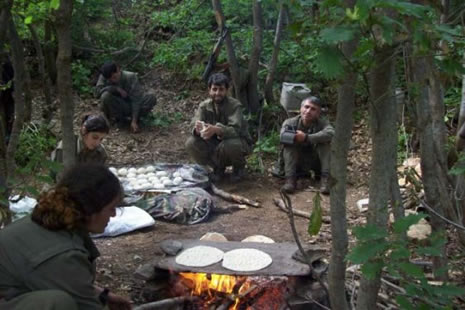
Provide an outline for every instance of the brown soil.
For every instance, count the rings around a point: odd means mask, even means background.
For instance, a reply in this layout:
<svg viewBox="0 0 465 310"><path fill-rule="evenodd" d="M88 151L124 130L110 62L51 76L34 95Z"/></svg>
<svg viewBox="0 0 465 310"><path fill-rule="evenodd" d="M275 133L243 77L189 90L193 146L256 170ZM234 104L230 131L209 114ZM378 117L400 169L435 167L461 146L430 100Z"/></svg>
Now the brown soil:
<svg viewBox="0 0 465 310"><path fill-rule="evenodd" d="M229 240L239 241L248 236L258 234L268 236L277 242L294 241L287 215L278 209L272 202L272 198L279 198L279 189L283 181L269 176L249 172L248 176L238 184L221 183L218 187L231 193L235 193L261 202L262 208L250 208L230 214L213 215L207 222L191 226L186 226L159 221L151 228L112 238L97 239L96 243L101 252L97 267L98 273L97 280L98 284L133 299L136 304L144 302L141 293L144 283L134 278L133 273L140 265L149 262L158 249L158 244L163 240L171 238L175 239L188 238L197 239L207 232L218 232L224 234ZM182 121L173 123L167 127L145 126L139 134L132 134L123 129L112 130L104 145L111 157L111 165L117 166L167 162L172 163L183 163L190 162L184 150L184 143L190 132L190 120L197 106L205 97L206 93L202 90L190 92L190 96L185 99L177 100L178 91L170 90L172 77L157 75L149 86L156 90L158 102L154 110L170 116L179 111L183 116ZM347 197L348 217L351 226L361 223L360 214L356 207L356 201L366 197L367 190L365 185L367 172L367 161L362 157L355 162L350 162L349 185ZM319 234L311 238L307 232L308 219L296 218L296 224L301 242L316 244L330 248L331 236L330 223L324 223ZM299 184L300 190L292 196L293 207L309 212L312 208L312 198L318 185L310 180L302 180ZM89 99L78 103L77 107L78 121L79 115L90 110L97 110L98 104L96 100ZM368 156L368 147L361 148L359 143L369 144L360 137L366 136L362 132L365 127L363 123L358 125L355 139L357 146L364 151L362 156ZM329 215L329 196L323 196L322 204L325 215ZM229 203L219 198L214 198L220 207ZM271 159L264 162L268 170L271 166ZM351 152L358 152L355 146Z"/></svg>

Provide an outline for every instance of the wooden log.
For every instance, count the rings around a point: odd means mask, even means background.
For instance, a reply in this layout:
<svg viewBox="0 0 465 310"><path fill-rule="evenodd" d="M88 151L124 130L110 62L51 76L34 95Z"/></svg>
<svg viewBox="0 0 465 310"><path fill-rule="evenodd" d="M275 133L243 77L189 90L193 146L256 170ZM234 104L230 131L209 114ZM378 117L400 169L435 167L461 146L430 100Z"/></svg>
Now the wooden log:
<svg viewBox="0 0 465 310"><path fill-rule="evenodd" d="M228 201L231 201L240 204L246 204L253 207L257 208L261 207L260 203L249 199L239 195L229 193L220 189L213 184L211 184L211 188L214 194Z"/></svg>
<svg viewBox="0 0 465 310"><path fill-rule="evenodd" d="M281 199L273 198L273 203L278 207L284 212L288 213L288 211L284 203ZM311 215L309 212L307 212L293 208L293 214L297 216L303 217L309 219ZM330 217L328 216L323 216L322 219L323 223L330 223Z"/></svg>
<svg viewBox="0 0 465 310"><path fill-rule="evenodd" d="M194 296L183 296L179 297L176 297L162 300L148 303L137 306L132 309L135 310L150 310L165 309L169 307L178 306L182 305L186 302L193 301L198 298Z"/></svg>

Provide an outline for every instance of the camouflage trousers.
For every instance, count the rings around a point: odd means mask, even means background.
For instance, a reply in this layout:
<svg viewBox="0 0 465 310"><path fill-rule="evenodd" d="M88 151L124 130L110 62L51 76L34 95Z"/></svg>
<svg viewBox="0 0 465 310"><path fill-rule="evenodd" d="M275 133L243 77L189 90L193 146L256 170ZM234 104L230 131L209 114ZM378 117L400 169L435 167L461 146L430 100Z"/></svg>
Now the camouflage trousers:
<svg viewBox="0 0 465 310"><path fill-rule="evenodd" d="M244 140L246 139L235 138L220 140L216 138L212 138L208 140L205 140L198 136L190 136L186 142L186 149L191 158L197 163L203 165L208 165L213 168L224 168L228 166L232 166L236 168L241 168L245 166L246 161L245 156L250 153L251 146Z"/></svg>
<svg viewBox="0 0 465 310"><path fill-rule="evenodd" d="M314 171L316 175L328 175L330 166L330 143L324 143L322 144L318 144L305 146L299 145L287 145L283 146L281 154L285 177L303 175L308 175L310 171Z"/></svg>
<svg viewBox="0 0 465 310"><path fill-rule="evenodd" d="M19 309L30 309L53 310L69 309L70 310L78 310L77 304L73 298L67 293L63 291L59 290L40 290L23 294L16 297L10 300L6 301L0 300L0 309Z"/></svg>
<svg viewBox="0 0 465 310"><path fill-rule="evenodd" d="M109 92L104 92L101 97L101 103L100 108L109 121L115 120L117 122L124 122L131 119L132 115L132 105L135 104L140 106L139 115L139 119L148 115L156 103L156 98L154 94L150 92L146 93L140 98L134 100L130 98L123 98L119 96L115 96Z"/></svg>

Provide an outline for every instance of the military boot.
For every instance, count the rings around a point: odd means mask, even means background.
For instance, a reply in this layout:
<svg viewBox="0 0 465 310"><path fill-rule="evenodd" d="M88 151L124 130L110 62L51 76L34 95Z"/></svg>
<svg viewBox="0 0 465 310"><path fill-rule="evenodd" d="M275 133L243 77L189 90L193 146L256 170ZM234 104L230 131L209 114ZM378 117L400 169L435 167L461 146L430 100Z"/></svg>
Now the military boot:
<svg viewBox="0 0 465 310"><path fill-rule="evenodd" d="M283 192L291 194L295 192L296 188L297 180L296 176L290 176L292 177L287 177L286 180L285 184L281 187L281 189Z"/></svg>
<svg viewBox="0 0 465 310"><path fill-rule="evenodd" d="M321 176L320 187L320 192L324 195L329 195L330 193L328 181L329 179L328 175L323 175Z"/></svg>

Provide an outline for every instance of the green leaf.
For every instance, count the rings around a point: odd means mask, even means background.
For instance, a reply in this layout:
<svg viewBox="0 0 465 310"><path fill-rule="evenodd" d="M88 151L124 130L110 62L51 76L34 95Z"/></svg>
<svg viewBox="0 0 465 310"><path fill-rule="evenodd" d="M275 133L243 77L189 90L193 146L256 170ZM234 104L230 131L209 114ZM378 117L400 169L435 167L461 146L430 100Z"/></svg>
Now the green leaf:
<svg viewBox="0 0 465 310"><path fill-rule="evenodd" d="M399 234L407 232L410 226L418 223L421 219L427 217L423 214L419 213L420 214L410 214L407 216L396 221L393 225L393 229L395 233Z"/></svg>
<svg viewBox="0 0 465 310"><path fill-rule="evenodd" d="M397 264L400 270L401 270L408 275L409 275L416 278L423 278L424 276L423 270L418 266L412 263L408 262L400 262Z"/></svg>
<svg viewBox="0 0 465 310"><path fill-rule="evenodd" d="M383 239L387 237L388 235L387 231L384 229L374 225L367 225L365 226L359 226L354 228L353 231L354 235L356 236L358 240L363 241L367 241Z"/></svg>
<svg viewBox="0 0 465 310"><path fill-rule="evenodd" d="M28 25L32 23L33 17L31 16L27 16L24 21L25 24Z"/></svg>
<svg viewBox="0 0 465 310"><path fill-rule="evenodd" d="M50 7L55 10L57 10L59 8L60 4L60 0L51 0L50 3Z"/></svg>
<svg viewBox="0 0 465 310"><path fill-rule="evenodd" d="M337 48L332 46L324 46L319 49L315 59L315 66L326 78L330 79L339 77L343 73L343 69L342 58L341 54Z"/></svg>
<svg viewBox="0 0 465 310"><path fill-rule="evenodd" d="M24 190L27 192L32 195L36 197L39 196L40 193L39 192L37 189L31 186L26 186L25 185Z"/></svg>
<svg viewBox="0 0 465 310"><path fill-rule="evenodd" d="M410 16L414 16L418 18L420 18L424 17L427 11L427 7L422 5L416 4L409 2L390 0L386 1L379 1L378 3L378 7L383 8L390 8L395 9L400 13L404 15Z"/></svg>
<svg viewBox="0 0 465 310"><path fill-rule="evenodd" d="M51 184L55 183L54 182L53 178L47 175L40 175L36 176L37 180L39 180L39 181Z"/></svg>
<svg viewBox="0 0 465 310"><path fill-rule="evenodd" d="M320 34L322 40L327 43L329 44L333 44L341 42L348 41L352 39L354 35L354 31L347 27L338 26L340 27L335 27L327 28L323 29Z"/></svg>
<svg viewBox="0 0 465 310"><path fill-rule="evenodd" d="M361 270L363 274L364 275L369 279L374 279L381 271L384 265L382 261L376 261L374 262L368 262L362 265Z"/></svg>
<svg viewBox="0 0 465 310"><path fill-rule="evenodd" d="M350 252L347 257L350 261L357 264L361 264L365 263L370 259L372 259L382 254L389 248L389 244L384 240L378 240L380 241L366 243L359 245L355 246Z"/></svg>
<svg viewBox="0 0 465 310"><path fill-rule="evenodd" d="M322 225L322 213L321 202L321 198L319 193L316 193L313 199L313 209L310 217L308 229L308 232L310 236L314 236L315 235L319 232Z"/></svg>
<svg viewBox="0 0 465 310"><path fill-rule="evenodd" d="M397 248L391 251L393 252L390 253L390 257L393 261L394 260L406 259L410 257L410 252L405 248Z"/></svg>
<svg viewBox="0 0 465 310"><path fill-rule="evenodd" d="M398 303L401 308L401 309L408 310L416 310L414 306L407 298L408 297L402 296L397 296L396 298L396 302Z"/></svg>

